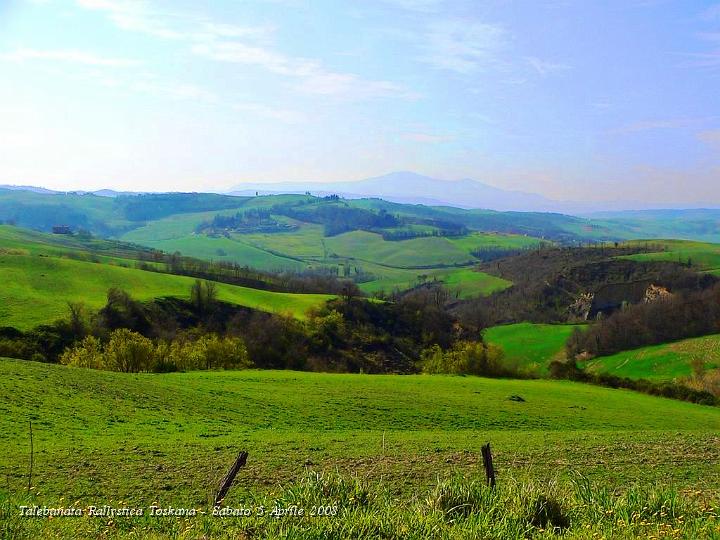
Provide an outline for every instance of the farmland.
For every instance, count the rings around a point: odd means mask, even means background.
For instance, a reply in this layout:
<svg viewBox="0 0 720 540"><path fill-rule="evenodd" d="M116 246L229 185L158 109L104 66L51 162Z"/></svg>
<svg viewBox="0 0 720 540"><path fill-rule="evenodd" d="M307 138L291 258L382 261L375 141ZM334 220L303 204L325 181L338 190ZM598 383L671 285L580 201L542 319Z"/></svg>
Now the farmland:
<svg viewBox="0 0 720 540"><path fill-rule="evenodd" d="M352 269L348 277L353 277L355 271L372 276L359 282L361 288L368 293L410 288L424 279L436 279L447 284L450 290L462 297L491 293L509 286L510 282L467 268L478 261L471 252L483 249L523 249L539 245L540 241L531 237L507 234L494 234L474 232L464 236L449 238L430 236L390 242L376 232L354 231L326 238L320 225L289 220L299 228L291 232L271 233L232 233L224 237L213 237L194 231L199 224L215 215L228 215L234 213L237 209L215 213L205 212L168 216L122 235L122 240L170 252L178 251L186 255L211 260L235 262L255 268L273 271L329 268L338 270L345 277L346 268Z"/></svg>

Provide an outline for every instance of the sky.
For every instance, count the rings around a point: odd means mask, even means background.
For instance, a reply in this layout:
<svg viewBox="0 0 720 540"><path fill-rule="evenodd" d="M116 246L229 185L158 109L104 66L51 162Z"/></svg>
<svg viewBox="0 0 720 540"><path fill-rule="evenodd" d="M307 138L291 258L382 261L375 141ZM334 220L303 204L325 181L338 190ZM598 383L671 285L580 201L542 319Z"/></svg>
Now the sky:
<svg viewBox="0 0 720 540"><path fill-rule="evenodd" d="M642 200L659 203L720 204L720 3L685 0L487 0L257 0L0 0L0 184L35 185L64 190L108 188L139 191L219 191L244 182L357 180L405 169L443 179L471 178L501 188L535 192L557 200Z"/></svg>

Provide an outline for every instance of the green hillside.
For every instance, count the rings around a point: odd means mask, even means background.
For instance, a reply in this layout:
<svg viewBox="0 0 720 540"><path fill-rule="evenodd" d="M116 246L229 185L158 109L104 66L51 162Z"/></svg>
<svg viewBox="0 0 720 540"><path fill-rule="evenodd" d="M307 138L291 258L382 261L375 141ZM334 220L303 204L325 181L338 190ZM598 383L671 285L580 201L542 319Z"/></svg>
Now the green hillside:
<svg viewBox="0 0 720 540"><path fill-rule="evenodd" d="M0 289L0 326L13 326L23 330L66 316L68 302L82 301L90 308L100 308L105 302L107 291L111 286L123 289L140 300L169 296L188 298L193 278L141 270L134 267L138 261L125 257L138 254L112 242L100 240L85 241L62 235L51 235L0 225L0 280L4 284ZM309 308L320 304L332 296L326 295L281 293L217 283L218 299L239 305L271 312L286 312L302 318Z"/></svg>
<svg viewBox="0 0 720 540"><path fill-rule="evenodd" d="M500 346L504 352L506 361L512 365L541 374L547 373L547 367L552 360L565 358L565 344L576 325L558 325L523 323L519 323L493 327L486 330L484 334L485 340L489 343Z"/></svg>
<svg viewBox="0 0 720 540"><path fill-rule="evenodd" d="M696 360L703 360L706 369L720 368L720 335L712 335L626 351L614 355L596 358L586 363L586 367L591 371L636 379L641 378L652 380L667 381L682 377L686 377L692 374L691 361Z"/></svg>
<svg viewBox="0 0 720 540"><path fill-rule="evenodd" d="M448 239L441 237L424 237L401 241L385 241L379 234L363 231L354 231L325 239L325 244L329 252L340 257L352 258L374 262L378 264L402 268L407 267L420 267L425 266L462 264L471 263L474 259L466 251L459 248Z"/></svg>
<svg viewBox="0 0 720 540"><path fill-rule="evenodd" d="M173 505L205 503L210 480L219 477L240 448L250 451L251 459L228 503L240 503L249 490L266 489L296 475L301 469L346 471L397 482L395 489L409 489L435 481L437 474L459 468L464 472L479 472L479 445L492 441L501 478L517 473L547 480L546 474L568 473L575 466L609 484L673 478L696 489L718 484L720 472L713 464L718 457L713 441L720 433L720 409L569 382L497 380L472 377L340 375L274 371L212 372L131 375L12 360L0 360L0 394L6 396L0 421L0 463L10 486L19 490L26 478L28 421L33 421L36 458L34 485L40 501L56 501L60 496L89 503L111 494L113 499L148 504L151 500ZM683 459L673 464L672 455L682 450ZM512 395L523 397L524 402L509 400Z"/></svg>
<svg viewBox="0 0 720 540"><path fill-rule="evenodd" d="M674 262L688 265L697 270L715 272L720 271L720 244L709 243L684 240L642 240L628 243L632 245L646 245L649 253L642 253L625 257L631 260L640 261L663 261Z"/></svg>
<svg viewBox="0 0 720 540"><path fill-rule="evenodd" d="M267 271L315 269L330 269L338 271L338 276L345 277L346 267L351 269L351 278L359 272L373 277L359 281L360 288L369 293L414 287L422 280L438 279L447 285L452 293L464 298L481 294L488 294L509 286L511 282L468 268L459 268L455 265L467 265L477 261L470 252L480 249L521 249L538 245L540 241L534 238L516 235L473 232L465 236L448 238L434 236L392 241L385 240L377 232L355 231L325 238L322 226L279 216L273 218L293 224L298 228L291 232L263 233L230 233L226 236L212 237L195 231L198 226L216 215L232 215L240 209L233 209L219 212L204 212L176 215L157 220L122 235L122 240L170 252L178 251L185 255L212 260L234 262ZM267 197L259 197L267 202L275 199ZM249 201L243 208L251 206Z"/></svg>

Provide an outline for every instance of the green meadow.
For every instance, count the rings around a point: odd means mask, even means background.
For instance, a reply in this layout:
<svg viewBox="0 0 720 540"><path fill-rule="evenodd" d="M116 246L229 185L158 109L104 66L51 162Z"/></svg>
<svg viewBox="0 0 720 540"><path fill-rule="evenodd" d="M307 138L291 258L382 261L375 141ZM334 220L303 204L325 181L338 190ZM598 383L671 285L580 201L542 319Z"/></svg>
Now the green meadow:
<svg viewBox="0 0 720 540"><path fill-rule="evenodd" d="M697 270L715 272L720 271L720 244L709 243L685 240L644 240L627 243L631 245L646 245L651 252L627 256L623 258L638 261L660 261L677 262L690 265Z"/></svg>
<svg viewBox="0 0 720 540"><path fill-rule="evenodd" d="M485 379L476 377L325 374L284 371L222 371L132 375L5 359L0 361L0 395L4 396L0 426L2 491L23 492L27 481L29 422L33 423L34 453L33 494L42 503L61 499L90 503L110 500L135 503L206 504L208 495L239 450L247 450L251 457L227 503L238 504L252 492L265 491L294 479L308 471L339 472L387 482L397 494L432 485L438 477L454 473L481 474L480 447L491 440L501 484L511 477L542 479L565 477L576 469L608 486L627 487L630 483L662 481L712 492L720 481L718 437L720 433L720 409L630 392L562 381Z"/></svg>
<svg viewBox="0 0 720 540"><path fill-rule="evenodd" d="M565 344L576 325L559 325L524 323L518 323L493 327L486 330L484 336L487 342L501 347L504 352L506 362L521 369L538 374L546 374L549 363L554 359L565 359Z"/></svg>
<svg viewBox="0 0 720 540"><path fill-rule="evenodd" d="M467 267L477 260L470 253L479 249L522 249L538 245L542 242L535 238L519 235L474 232L462 237L422 237L399 241L385 241L380 234L366 231L354 231L326 238L321 225L306 223L279 216L273 218L298 225L296 231L272 233L230 233L228 237L212 237L194 232L197 225L217 214L231 214L250 207L249 201L240 209L175 215L151 222L121 236L122 240L170 252L179 251L184 255L211 260L233 262L264 270L302 270L308 268L341 268L346 265L371 275L375 278L360 284L361 289L368 293L413 287L424 279L436 279L445 283L453 294L461 298L489 294L509 286L510 282ZM407 229L421 230L423 226L414 226Z"/></svg>
<svg viewBox="0 0 720 540"><path fill-rule="evenodd" d="M59 235L51 235L4 226L0 226L0 281L4 284L0 289L0 326L12 326L23 330L67 316L67 302L82 302L92 309L104 305L108 289L114 287L124 289L137 299L144 300L168 296L188 298L193 278L135 269L136 261L127 257L134 254L110 241L96 240L82 241L76 238ZM218 299L239 305L271 312L286 313L302 318L309 309L329 299L331 295L281 293L217 283Z"/></svg>
<svg viewBox="0 0 720 540"><path fill-rule="evenodd" d="M689 377L692 373L691 362L699 360L703 362L706 369L720 368L720 335L712 335L626 351L609 356L599 357L591 360L584 365L590 370L599 373L606 373L619 376L637 379L642 378L650 380L668 381L682 377Z"/></svg>
<svg viewBox="0 0 720 540"><path fill-rule="evenodd" d="M67 315L67 303L81 301L91 308L98 308L104 305L108 288L115 287L124 289L140 301L169 296L188 298L194 278L153 272L113 265L37 255L0 254L0 279L4 284L0 291L0 326L12 326L25 330L40 324L50 322ZM271 312L285 312L301 318L311 307L319 305L331 297L330 295L281 293L217 283L218 299L239 305Z"/></svg>
<svg viewBox="0 0 720 540"><path fill-rule="evenodd" d="M374 262L381 265L403 268L439 265L448 266L455 264L465 264L473 261L473 257L463 250L454 245L447 237L422 237L399 241L385 241L380 234L364 231L353 231L324 239L329 253L342 257Z"/></svg>

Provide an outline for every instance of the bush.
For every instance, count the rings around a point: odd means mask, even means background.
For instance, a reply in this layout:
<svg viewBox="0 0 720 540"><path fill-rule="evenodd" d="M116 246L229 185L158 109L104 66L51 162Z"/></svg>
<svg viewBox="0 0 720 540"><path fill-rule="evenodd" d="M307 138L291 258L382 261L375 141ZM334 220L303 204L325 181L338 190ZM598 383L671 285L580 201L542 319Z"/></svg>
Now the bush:
<svg viewBox="0 0 720 540"><path fill-rule="evenodd" d="M61 363L74 366L134 373L144 371L165 372L181 370L214 369L212 368L241 369L252 367L246 347L242 339L237 337L220 337L215 334L206 334L192 340L186 336L171 342L161 342L156 345L146 337L126 329L112 331L109 341L103 346L100 340L93 336L89 336L73 347L66 350L60 357Z"/></svg>
<svg viewBox="0 0 720 540"><path fill-rule="evenodd" d="M512 370L502 364L503 354L499 347L478 342L461 341L455 344L451 349L443 351L439 345L435 345L423 351L421 355L422 372L430 374L462 374L488 376L503 376L510 375Z"/></svg>
<svg viewBox="0 0 720 540"><path fill-rule="evenodd" d="M60 363L71 366L98 369L108 369L105 364L102 347L100 342L95 336L88 336L73 347L66 350L60 357Z"/></svg>
<svg viewBox="0 0 720 540"><path fill-rule="evenodd" d="M127 329L119 329L112 332L109 341L104 350L104 358L106 369L123 372L135 373L143 371L150 371L155 361L155 348L152 342L147 338L137 333Z"/></svg>

